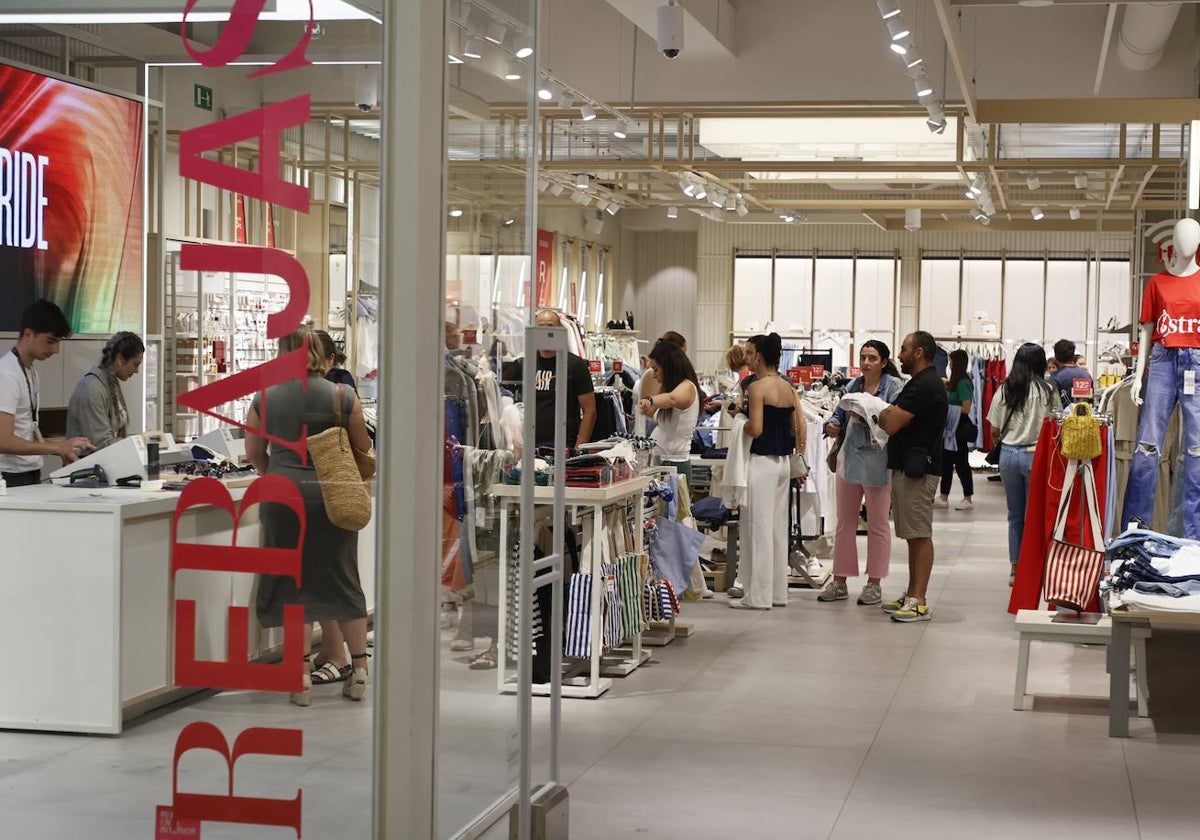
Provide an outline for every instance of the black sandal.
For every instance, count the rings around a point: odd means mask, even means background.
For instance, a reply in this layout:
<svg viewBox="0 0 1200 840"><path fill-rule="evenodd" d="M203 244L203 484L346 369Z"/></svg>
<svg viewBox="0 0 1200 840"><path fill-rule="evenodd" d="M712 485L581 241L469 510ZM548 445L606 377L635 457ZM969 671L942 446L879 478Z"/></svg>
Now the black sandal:
<svg viewBox="0 0 1200 840"><path fill-rule="evenodd" d="M312 685L324 685L343 682L351 675L353 668L349 663L339 667L328 661L316 666L312 673Z"/></svg>

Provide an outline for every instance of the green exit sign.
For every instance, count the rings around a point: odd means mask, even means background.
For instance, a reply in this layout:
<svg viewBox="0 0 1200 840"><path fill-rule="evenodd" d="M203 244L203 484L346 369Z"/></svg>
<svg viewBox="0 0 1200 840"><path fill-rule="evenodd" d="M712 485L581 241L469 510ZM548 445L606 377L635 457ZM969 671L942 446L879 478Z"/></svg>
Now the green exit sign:
<svg viewBox="0 0 1200 840"><path fill-rule="evenodd" d="M194 84L194 107L209 111L213 110L213 89L199 84Z"/></svg>

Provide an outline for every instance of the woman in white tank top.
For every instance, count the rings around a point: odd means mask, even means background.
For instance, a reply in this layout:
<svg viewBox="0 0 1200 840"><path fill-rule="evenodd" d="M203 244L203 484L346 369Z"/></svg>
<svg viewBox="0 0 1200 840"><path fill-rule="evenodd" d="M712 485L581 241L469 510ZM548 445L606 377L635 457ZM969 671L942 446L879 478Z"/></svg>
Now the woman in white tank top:
<svg viewBox="0 0 1200 840"><path fill-rule="evenodd" d="M685 460L689 457L692 438L699 419L700 403L700 389L694 369L690 361L680 348L668 342L659 341L651 351L648 363L662 387L661 393L639 401L638 408L642 415L655 417L657 426L651 436L657 444L653 453L665 461Z"/></svg>

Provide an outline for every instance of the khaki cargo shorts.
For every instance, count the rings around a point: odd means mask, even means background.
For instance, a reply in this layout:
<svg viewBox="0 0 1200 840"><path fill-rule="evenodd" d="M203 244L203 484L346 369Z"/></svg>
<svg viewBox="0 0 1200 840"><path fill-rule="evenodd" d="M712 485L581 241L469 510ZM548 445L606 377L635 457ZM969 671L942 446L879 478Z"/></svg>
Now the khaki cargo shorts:
<svg viewBox="0 0 1200 840"><path fill-rule="evenodd" d="M902 470L893 470L891 487L892 509L896 536L901 539L919 539L932 537L933 503L940 479L939 475L929 475L915 479L907 477Z"/></svg>

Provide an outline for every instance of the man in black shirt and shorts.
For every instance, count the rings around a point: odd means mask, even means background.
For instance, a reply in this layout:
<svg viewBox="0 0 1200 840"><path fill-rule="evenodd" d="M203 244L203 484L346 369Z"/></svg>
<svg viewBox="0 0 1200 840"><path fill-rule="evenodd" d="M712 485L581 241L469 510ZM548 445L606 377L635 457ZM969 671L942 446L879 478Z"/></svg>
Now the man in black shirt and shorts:
<svg viewBox="0 0 1200 840"><path fill-rule="evenodd" d="M566 443L568 448L574 448L590 442L596 418L595 394L588 363L575 354L568 353L566 390ZM539 352L536 361L534 408L535 412L536 442L539 446L553 445L555 429L555 395L560 383L556 382L557 361L554 352ZM504 381L520 385L523 380L524 358L504 366ZM535 323L539 326L562 327L560 314L553 310L543 310L536 315ZM526 411L530 402L526 399Z"/></svg>
<svg viewBox="0 0 1200 840"><path fill-rule="evenodd" d="M929 332L917 331L905 337L899 355L902 372L912 377L892 405L879 414L879 426L891 436L888 445L888 466L892 473L892 509L896 535L908 542L909 582L905 594L898 600L885 603L881 608L898 622L928 621L932 616L926 604L926 593L934 561L934 547L932 537L933 503L942 470L943 433L948 414L948 397L945 384L932 364L938 346Z"/></svg>

